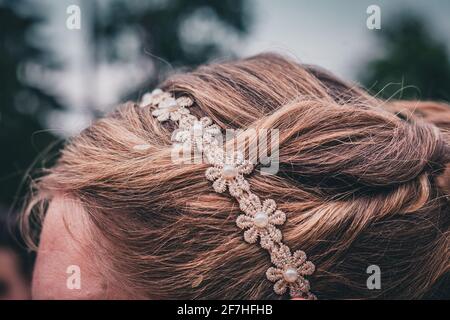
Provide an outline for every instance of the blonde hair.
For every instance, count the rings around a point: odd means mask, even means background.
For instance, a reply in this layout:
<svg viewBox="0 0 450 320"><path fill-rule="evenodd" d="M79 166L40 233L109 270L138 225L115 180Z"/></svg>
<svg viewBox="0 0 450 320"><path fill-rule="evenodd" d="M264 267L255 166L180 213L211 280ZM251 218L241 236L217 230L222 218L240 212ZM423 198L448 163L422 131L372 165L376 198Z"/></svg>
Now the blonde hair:
<svg viewBox="0 0 450 320"><path fill-rule="evenodd" d="M420 298L436 295L438 282L447 275L450 267L449 232L450 221L448 193L450 110L447 105L429 102L381 101L319 69L301 65L275 54L263 54L248 59L203 66L189 73L174 75L159 87L177 96L188 95L194 100L193 114L209 117L223 129L279 128L279 152L280 168L277 175L263 176L256 173L249 177L254 193L275 199L288 218L282 229L285 241L293 250L303 249L318 269L310 279L313 292L320 298ZM57 194L76 199L84 206L92 228L92 240L99 255L108 263L112 278L148 297L183 299L279 299L264 275L270 263L267 253L261 248L245 243L234 221L240 210L230 196L215 193L204 176L206 164L179 165L171 161L171 125L162 125L151 116L151 112L129 102L110 115L99 120L67 143L56 165L37 181L35 191L25 212L25 225L36 213L43 214L49 201ZM378 265L382 272L382 290L369 290L366 285L368 265ZM136 144L151 144L146 154L132 149Z"/></svg>

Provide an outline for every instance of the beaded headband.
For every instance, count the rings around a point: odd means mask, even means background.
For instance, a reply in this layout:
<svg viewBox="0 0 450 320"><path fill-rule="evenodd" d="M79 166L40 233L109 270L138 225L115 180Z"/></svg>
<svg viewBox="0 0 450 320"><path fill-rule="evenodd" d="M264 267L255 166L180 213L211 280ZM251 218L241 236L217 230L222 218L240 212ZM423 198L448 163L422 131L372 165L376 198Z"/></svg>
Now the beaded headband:
<svg viewBox="0 0 450 320"><path fill-rule="evenodd" d="M316 270L314 264L307 260L306 254L302 251L298 250L292 253L289 247L282 242L282 232L276 227L283 225L286 220L286 214L277 208L276 202L271 199L262 200L255 194L251 192L250 183L243 177L250 174L254 171L254 166L250 161L244 160L243 154L238 151L231 155L227 154L218 142L217 136L221 134L221 128L208 117L198 118L190 113L188 107L193 106L193 100L187 96L176 98L160 89L156 89L151 93L145 93L140 103L140 108L153 107L152 115L160 122L171 121L178 125L178 129L173 132L172 139L174 146L182 146L190 149L195 148L204 154L207 162L210 166L205 173L206 178L210 181L215 192L222 193L228 191L230 195L236 199L243 214L237 217L236 223L239 228L245 230L243 238L247 242L253 244L259 242L260 246L269 252L273 266L267 269L266 276L268 280L275 283L273 287L275 294L284 295L289 290L291 297L302 297L308 299L317 299L310 291L309 281L304 278L310 275ZM145 149L145 145L139 145L134 148L140 150Z"/></svg>

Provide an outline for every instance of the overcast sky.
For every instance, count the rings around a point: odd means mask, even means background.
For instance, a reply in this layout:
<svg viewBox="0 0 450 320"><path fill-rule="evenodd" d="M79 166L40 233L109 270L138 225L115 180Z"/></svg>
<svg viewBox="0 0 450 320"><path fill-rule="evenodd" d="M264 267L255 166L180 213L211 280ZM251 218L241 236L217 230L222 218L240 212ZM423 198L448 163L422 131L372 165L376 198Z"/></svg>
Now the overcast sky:
<svg viewBox="0 0 450 320"><path fill-rule="evenodd" d="M295 0L276 1L272 0L253 0L256 11L256 20L252 33L241 49L243 55L251 54L266 50L275 50L291 54L302 62L316 64L326 68L335 73L350 80L355 79L357 71L363 62L380 53L375 37L376 32L382 32L383 23L389 20L391 16L399 12L412 12L421 14L430 22L430 26L449 46L450 42L450 0L428 0L424 1L404 0L386 0L382 1L362 0L321 0L317 1ZM369 30L366 26L367 15L367 7L374 4L381 8L381 30Z"/></svg>
<svg viewBox="0 0 450 320"><path fill-rule="evenodd" d="M231 43L238 55L244 57L264 51L276 51L292 56L300 62L319 65L348 80L356 80L357 74L366 61L382 53L376 41L376 32L383 32L383 24L392 16L402 11L418 13L428 21L433 32L450 47L450 0L429 0L425 1L397 0L372 1L368 0L309 0L249 0L253 11L253 23L250 34L241 41ZM86 111L92 105L100 105L108 108L117 103L122 95L145 78L146 72L151 72L151 68L142 64L136 55L136 61L119 65L100 65L92 74L92 66L87 61L85 46L89 44L82 27L80 31L69 31L64 27L67 16L65 11L68 5L80 3L76 0L41 0L49 18L49 22L42 30L52 41L54 49L66 63L66 69L55 73L46 79L50 86L72 108L70 113L55 114L50 124L65 135L72 134L89 124L90 118ZM369 30L366 26L367 15L366 10L369 5L378 5L381 10L381 30ZM82 24L90 13L82 11ZM41 76L35 81L43 81Z"/></svg>

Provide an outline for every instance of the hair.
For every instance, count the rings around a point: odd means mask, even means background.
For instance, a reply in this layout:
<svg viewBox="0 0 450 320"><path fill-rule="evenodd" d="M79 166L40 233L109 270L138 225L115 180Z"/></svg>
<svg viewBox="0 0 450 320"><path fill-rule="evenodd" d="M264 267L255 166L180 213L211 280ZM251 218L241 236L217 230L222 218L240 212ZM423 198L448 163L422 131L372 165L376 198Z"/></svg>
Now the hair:
<svg viewBox="0 0 450 320"><path fill-rule="evenodd" d="M412 101L384 101L370 95L358 87L347 84L321 69L301 64L276 54L262 54L247 59L201 66L192 72L172 76L158 87L177 96L188 95L196 102L191 108L193 114L210 117L222 128L242 129L257 128L279 129L279 172L275 175L262 175L257 172L248 177L254 192L262 197L275 199L288 218L282 229L285 242L292 250L303 249L318 269L309 279L314 293L321 299L385 298L408 299L440 297L449 289L450 249L449 173L450 110L447 104ZM267 252L257 246L245 243L235 221L239 211L237 203L228 195L215 193L204 175L207 164L178 164L171 161L171 125L158 123L149 110L130 101L68 141L56 165L35 182L35 190L25 211L24 221L33 224L35 213L42 217L50 200L58 194L79 201L87 213L96 256L107 264L110 278L145 296L166 299L279 299L264 275L271 262ZM370 264L381 268L381 290L368 290L366 283ZM131 147L138 144L151 144L148 152L136 151Z"/></svg>

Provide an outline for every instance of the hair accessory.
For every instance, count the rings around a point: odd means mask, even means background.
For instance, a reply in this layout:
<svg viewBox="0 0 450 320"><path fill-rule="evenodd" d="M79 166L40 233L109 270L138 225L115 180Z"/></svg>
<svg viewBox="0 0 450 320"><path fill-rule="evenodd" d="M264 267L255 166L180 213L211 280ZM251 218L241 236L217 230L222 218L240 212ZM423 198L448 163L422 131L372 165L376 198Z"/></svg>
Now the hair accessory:
<svg viewBox="0 0 450 320"><path fill-rule="evenodd" d="M314 264L307 260L306 254L299 250L293 253L282 241L282 232L277 228L286 222L286 214L277 208L276 202L271 199L261 200L257 195L251 192L250 183L244 178L253 172L254 166L250 161L246 160L240 151L226 154L216 137L221 134L221 129L208 117L198 118L190 113L188 108L193 105L193 100L189 97L183 96L176 99L170 94L159 89L155 89L152 93L146 93L141 100L140 107L153 107L152 115L162 122L170 120L179 125L172 135L173 145L180 145L189 149L193 147L204 154L207 161L211 166L206 170L205 175L208 180L213 182L212 186L215 192L222 193L228 191L230 195L236 198L243 213L237 217L236 223L239 228L244 230L244 240L249 243L257 243L259 238L260 246L269 252L274 267L270 267L265 274L268 280L275 283L273 289L276 294L283 295L288 291L292 297L302 297L308 299L317 299L310 291L309 281L304 278L310 275L316 270ZM137 150L143 150L142 144L133 148Z"/></svg>

